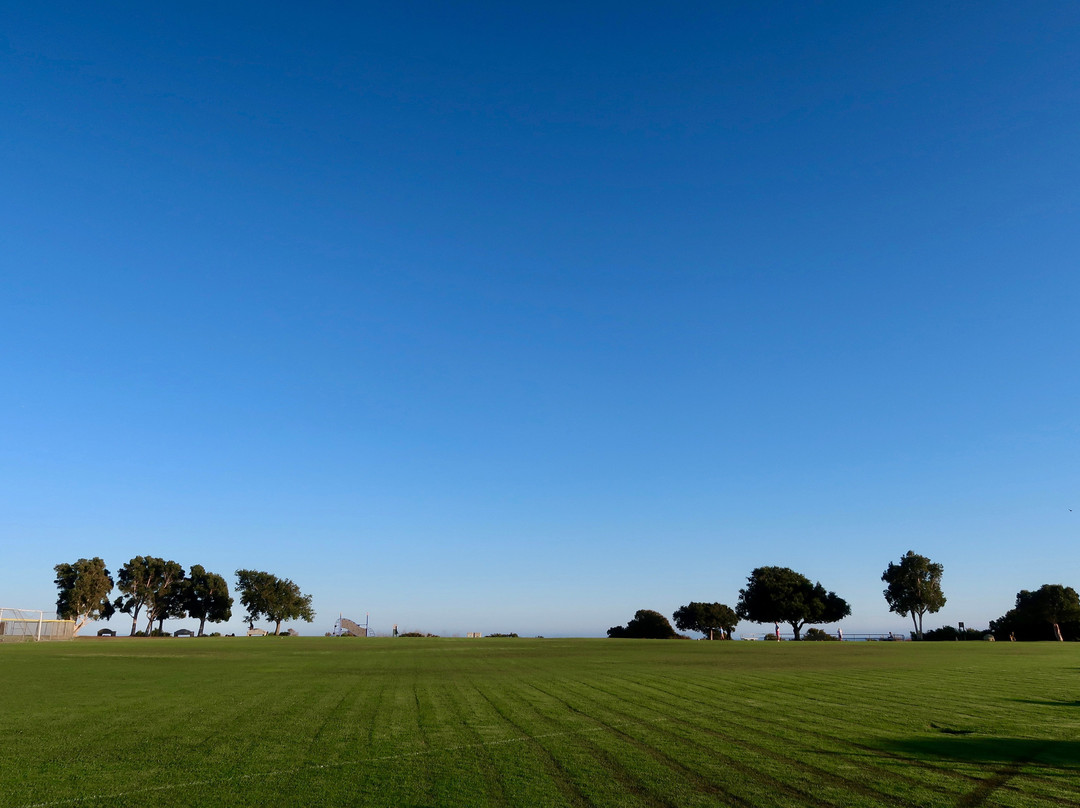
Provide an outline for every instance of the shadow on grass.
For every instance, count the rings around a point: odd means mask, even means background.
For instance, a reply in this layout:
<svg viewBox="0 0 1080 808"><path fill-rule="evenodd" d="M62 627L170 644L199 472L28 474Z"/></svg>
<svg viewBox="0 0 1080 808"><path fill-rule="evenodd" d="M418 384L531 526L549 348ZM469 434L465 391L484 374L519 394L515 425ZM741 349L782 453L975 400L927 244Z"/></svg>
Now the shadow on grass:
<svg viewBox="0 0 1080 808"><path fill-rule="evenodd" d="M1047 706L1072 707L1080 707L1080 700L1070 701L1043 699L1013 699L1015 702L1027 704Z"/></svg>
<svg viewBox="0 0 1080 808"><path fill-rule="evenodd" d="M946 737L928 737L901 739L884 743L882 747L889 751L925 761L945 760L992 765L1008 764L1053 769L1063 769L1080 772L1080 740L1047 740L1012 738L993 738L950 735Z"/></svg>

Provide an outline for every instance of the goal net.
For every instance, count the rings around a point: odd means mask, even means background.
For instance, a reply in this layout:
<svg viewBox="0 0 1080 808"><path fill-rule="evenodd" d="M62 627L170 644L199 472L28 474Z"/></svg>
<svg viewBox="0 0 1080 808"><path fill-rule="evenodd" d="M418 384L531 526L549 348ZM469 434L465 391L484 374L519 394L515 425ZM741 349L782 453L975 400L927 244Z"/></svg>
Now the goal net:
<svg viewBox="0 0 1080 808"><path fill-rule="evenodd" d="M68 640L75 636L75 621L46 618L46 612L37 610L28 610L9 608L0 608L0 642Z"/></svg>

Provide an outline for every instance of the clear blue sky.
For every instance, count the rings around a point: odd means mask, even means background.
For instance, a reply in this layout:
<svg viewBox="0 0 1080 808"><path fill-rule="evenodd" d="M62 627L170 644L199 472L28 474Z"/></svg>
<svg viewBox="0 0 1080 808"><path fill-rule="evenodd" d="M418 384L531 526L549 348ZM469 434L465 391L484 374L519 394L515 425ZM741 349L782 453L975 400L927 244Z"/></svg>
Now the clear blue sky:
<svg viewBox="0 0 1080 808"><path fill-rule="evenodd" d="M53 564L100 554L114 571L134 554L156 554L224 573L250 566L292 578L313 596L318 618L304 633L328 631L339 612L385 629L596 636L645 607L668 613L691 599L733 603L751 568L790 565L851 601L847 632L908 629L882 600L880 572L909 548L944 563L947 607L927 623L982 625L1008 610L1018 589L1080 581L1080 7L1070 3L852 4L361 4L6 5L0 36L0 597L3 606L53 608Z"/></svg>

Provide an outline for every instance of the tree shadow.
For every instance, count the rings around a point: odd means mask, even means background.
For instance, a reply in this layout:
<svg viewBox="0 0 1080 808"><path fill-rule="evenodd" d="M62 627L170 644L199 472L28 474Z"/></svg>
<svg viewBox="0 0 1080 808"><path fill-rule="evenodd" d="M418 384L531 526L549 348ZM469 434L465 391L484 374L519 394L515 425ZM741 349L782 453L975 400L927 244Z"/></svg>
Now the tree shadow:
<svg viewBox="0 0 1080 808"><path fill-rule="evenodd" d="M950 734L942 737L921 737L886 741L881 745L888 751L926 761L945 760L990 765L1015 765L1051 770L1080 771L1080 740L1052 740L994 737L977 737Z"/></svg>
<svg viewBox="0 0 1080 808"><path fill-rule="evenodd" d="M1080 700L1067 701L1063 700L1039 699L1012 699L1012 701L1020 703L1047 706L1072 707L1080 707Z"/></svg>

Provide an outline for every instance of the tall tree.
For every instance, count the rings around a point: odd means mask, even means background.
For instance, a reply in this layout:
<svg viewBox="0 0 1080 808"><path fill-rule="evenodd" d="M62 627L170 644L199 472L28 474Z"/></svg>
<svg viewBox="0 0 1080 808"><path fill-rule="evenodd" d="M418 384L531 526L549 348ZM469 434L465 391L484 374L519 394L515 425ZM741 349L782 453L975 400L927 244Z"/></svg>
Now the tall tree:
<svg viewBox="0 0 1080 808"><path fill-rule="evenodd" d="M200 619L198 636L204 636L205 622L224 622L231 618L233 601L225 579L220 575L208 572L200 565L192 565L184 590L184 600L186 611L190 617Z"/></svg>
<svg viewBox="0 0 1080 808"><path fill-rule="evenodd" d="M692 602L679 608L673 615L676 627L684 631L696 631L704 634L711 639L723 639L725 634L730 635L740 621L738 615L727 605L720 603Z"/></svg>
<svg viewBox="0 0 1080 808"><path fill-rule="evenodd" d="M909 550L900 560L899 564L890 563L880 579L888 584L883 593L891 611L902 616L910 615L919 639L923 637L923 618L925 613L936 613L947 602L941 588L943 565L932 562L926 557Z"/></svg>
<svg viewBox="0 0 1080 808"><path fill-rule="evenodd" d="M251 570L236 570L241 602L247 610L246 619L251 627L261 615L276 624L274 633L279 635L281 623L288 620L301 619L311 623L315 615L311 607L312 595L304 595L296 584L288 579L283 579L266 572Z"/></svg>
<svg viewBox="0 0 1080 808"><path fill-rule="evenodd" d="M76 623L74 632L76 636L87 621L102 618L109 619L115 610L108 597L114 586L113 578L100 557L89 559L82 558L73 564L62 563L55 566L56 578L54 582L58 586L57 613L58 619L71 619Z"/></svg>
<svg viewBox="0 0 1080 808"><path fill-rule="evenodd" d="M665 639L670 639L678 637L665 616L655 611L642 609L636 612L634 618L630 620L626 626L618 626L610 628L607 633L609 638Z"/></svg>
<svg viewBox="0 0 1080 808"><path fill-rule="evenodd" d="M1052 639L1059 640L1080 638L1080 596L1074 588L1056 584L1045 584L1036 591L1022 590L1017 594L1015 607L1000 619L990 622L990 628L1000 640L1013 635L1022 640L1035 640Z"/></svg>
<svg viewBox="0 0 1080 808"><path fill-rule="evenodd" d="M154 621L158 622L158 630L162 630L164 619L183 617L185 613L183 597L185 570L178 562L152 557L147 559L149 563L150 577L146 602L148 622L146 631L150 634Z"/></svg>
<svg viewBox="0 0 1080 808"><path fill-rule="evenodd" d="M759 623L786 623L791 625L796 640L800 639L801 630L806 625L836 622L850 615L851 609L845 600L831 591L827 592L820 583L813 584L804 576L788 568L768 566L754 569L748 579L747 587L740 590L736 613L742 618Z"/></svg>
<svg viewBox="0 0 1080 808"><path fill-rule="evenodd" d="M137 622L142 608L146 606L152 595L152 586L155 576L153 561L161 560L146 556L136 556L122 566L117 577L117 587L122 594L115 602L116 609L132 616L131 636L137 632Z"/></svg>

